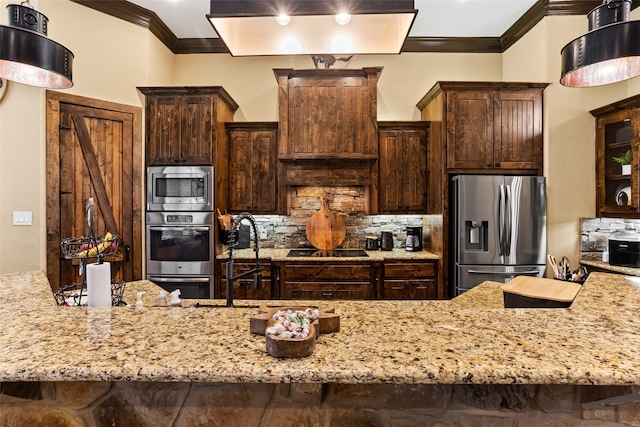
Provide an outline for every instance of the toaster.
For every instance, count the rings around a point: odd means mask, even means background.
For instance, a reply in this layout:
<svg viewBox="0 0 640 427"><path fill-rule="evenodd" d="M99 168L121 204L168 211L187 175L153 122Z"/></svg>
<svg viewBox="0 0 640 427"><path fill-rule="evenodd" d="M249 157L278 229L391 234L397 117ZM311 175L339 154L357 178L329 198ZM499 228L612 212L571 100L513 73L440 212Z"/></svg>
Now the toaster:
<svg viewBox="0 0 640 427"><path fill-rule="evenodd" d="M611 265L638 268L640 267L640 234L635 232L624 231L622 232L616 232L611 234L608 241L609 249L609 264Z"/></svg>

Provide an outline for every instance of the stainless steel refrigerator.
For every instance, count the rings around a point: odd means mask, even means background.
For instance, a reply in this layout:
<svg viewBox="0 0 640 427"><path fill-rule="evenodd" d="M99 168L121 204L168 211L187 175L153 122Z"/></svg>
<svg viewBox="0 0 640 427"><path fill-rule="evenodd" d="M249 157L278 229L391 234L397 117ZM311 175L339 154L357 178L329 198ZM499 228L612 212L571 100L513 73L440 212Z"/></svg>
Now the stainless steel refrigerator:
<svg viewBox="0 0 640 427"><path fill-rule="evenodd" d="M452 295L456 296L485 281L507 282L516 276L521 275L544 277L546 266L546 190L544 177L523 176L467 175L452 177L452 217L451 250L450 257L452 268L451 275Z"/></svg>

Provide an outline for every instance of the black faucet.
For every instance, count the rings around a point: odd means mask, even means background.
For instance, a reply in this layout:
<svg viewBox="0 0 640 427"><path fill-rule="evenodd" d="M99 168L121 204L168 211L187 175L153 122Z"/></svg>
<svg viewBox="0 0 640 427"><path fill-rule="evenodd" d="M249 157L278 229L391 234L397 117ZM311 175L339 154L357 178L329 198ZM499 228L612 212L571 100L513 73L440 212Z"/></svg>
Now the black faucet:
<svg viewBox="0 0 640 427"><path fill-rule="evenodd" d="M242 212L232 219L232 227L230 231L227 243L228 249L228 260L226 264L226 307L234 307L233 302L233 281L254 273L254 280L253 289L261 289L261 268L259 262L259 244L257 227L254 219L252 215L246 212ZM245 219L249 221L253 230L254 236L254 250L256 258L255 268L234 277L233 272L233 250L236 243L238 231L240 224Z"/></svg>

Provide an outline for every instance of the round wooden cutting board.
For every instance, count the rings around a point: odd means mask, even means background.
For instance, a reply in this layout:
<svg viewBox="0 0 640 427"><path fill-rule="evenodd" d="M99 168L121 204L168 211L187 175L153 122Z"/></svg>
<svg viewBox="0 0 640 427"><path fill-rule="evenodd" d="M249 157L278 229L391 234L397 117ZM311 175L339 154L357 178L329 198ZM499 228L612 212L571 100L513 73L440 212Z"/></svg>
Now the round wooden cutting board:
<svg viewBox="0 0 640 427"><path fill-rule="evenodd" d="M330 210L327 203L327 199L322 197L322 208L308 219L306 225L306 235L310 243L315 247L321 250L331 250L338 246L344 241L346 233L346 228L343 220L340 215Z"/></svg>

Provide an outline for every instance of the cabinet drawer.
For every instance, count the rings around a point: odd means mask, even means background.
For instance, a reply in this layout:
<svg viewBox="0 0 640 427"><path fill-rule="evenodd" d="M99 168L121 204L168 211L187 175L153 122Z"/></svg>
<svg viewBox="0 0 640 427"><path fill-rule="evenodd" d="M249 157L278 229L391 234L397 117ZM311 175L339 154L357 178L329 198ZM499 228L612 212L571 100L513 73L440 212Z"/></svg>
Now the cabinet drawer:
<svg viewBox="0 0 640 427"><path fill-rule="evenodd" d="M305 299L309 300L320 299L368 299L372 298L372 287L370 282L351 282L338 284L323 282L285 282L284 289L284 297L288 299Z"/></svg>
<svg viewBox="0 0 640 427"><path fill-rule="evenodd" d="M237 276L247 271L251 270L255 268L255 262L247 263L249 262L238 262L234 261L233 271L234 276ZM261 274L263 278L271 278L271 263L266 263L260 262ZM220 272L222 278L226 278L226 260L221 260Z"/></svg>
<svg viewBox="0 0 640 427"><path fill-rule="evenodd" d="M287 265L284 269L284 274L287 280L291 279L298 280L308 279L317 280L345 280L354 281L363 280L370 281L373 273L373 267L370 265L346 265L334 264L328 265L324 264L320 265L309 265L296 264L292 265Z"/></svg>
<svg viewBox="0 0 640 427"><path fill-rule="evenodd" d="M386 299L437 299L437 289L435 280L429 279L389 280L385 279L383 286L383 297Z"/></svg>
<svg viewBox="0 0 640 427"><path fill-rule="evenodd" d="M398 278L435 277L435 263L385 263L384 268L384 274L385 278Z"/></svg>

